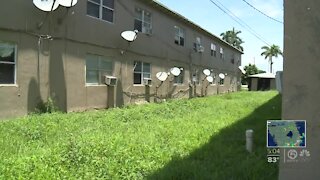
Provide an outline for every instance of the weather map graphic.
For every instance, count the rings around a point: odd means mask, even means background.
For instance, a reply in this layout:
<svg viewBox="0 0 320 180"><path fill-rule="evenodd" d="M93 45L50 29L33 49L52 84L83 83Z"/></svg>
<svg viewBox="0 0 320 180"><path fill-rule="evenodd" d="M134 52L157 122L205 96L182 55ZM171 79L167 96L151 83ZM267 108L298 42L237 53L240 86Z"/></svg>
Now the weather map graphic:
<svg viewBox="0 0 320 180"><path fill-rule="evenodd" d="M267 123L267 147L285 148L294 147L306 147L306 121L304 120L268 120Z"/></svg>

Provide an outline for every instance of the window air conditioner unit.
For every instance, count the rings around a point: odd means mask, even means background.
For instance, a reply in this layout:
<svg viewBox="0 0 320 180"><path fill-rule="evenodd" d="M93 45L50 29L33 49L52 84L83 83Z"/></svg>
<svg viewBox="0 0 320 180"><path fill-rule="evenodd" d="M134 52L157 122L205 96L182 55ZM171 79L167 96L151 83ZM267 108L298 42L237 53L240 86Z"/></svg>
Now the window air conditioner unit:
<svg viewBox="0 0 320 180"><path fill-rule="evenodd" d="M112 76L105 76L105 84L106 84L110 86L115 86L117 83L117 78Z"/></svg>
<svg viewBox="0 0 320 180"><path fill-rule="evenodd" d="M143 80L143 84L147 86L150 86L152 83L152 79L148 78L144 78Z"/></svg>

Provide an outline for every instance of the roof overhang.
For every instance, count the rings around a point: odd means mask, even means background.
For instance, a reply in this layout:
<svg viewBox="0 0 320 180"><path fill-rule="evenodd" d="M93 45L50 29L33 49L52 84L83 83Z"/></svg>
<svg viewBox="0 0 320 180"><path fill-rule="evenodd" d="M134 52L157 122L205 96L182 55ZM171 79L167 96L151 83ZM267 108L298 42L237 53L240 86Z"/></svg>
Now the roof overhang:
<svg viewBox="0 0 320 180"><path fill-rule="evenodd" d="M275 74L269 73L262 73L260 74L250 75L247 77L254 78L268 78L272 79L275 78Z"/></svg>

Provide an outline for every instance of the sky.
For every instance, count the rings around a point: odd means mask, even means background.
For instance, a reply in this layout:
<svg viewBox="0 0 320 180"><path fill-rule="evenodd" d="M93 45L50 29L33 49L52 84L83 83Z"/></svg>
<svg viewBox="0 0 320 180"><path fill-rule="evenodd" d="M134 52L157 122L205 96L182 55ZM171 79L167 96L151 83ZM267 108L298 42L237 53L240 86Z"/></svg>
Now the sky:
<svg viewBox="0 0 320 180"><path fill-rule="evenodd" d="M233 16L234 15L238 17L243 25L240 25L224 12L217 7L209 0L156 0L172 10L180 14L215 35L221 37L220 34L234 28L241 31L240 38L245 42L242 45L244 49L244 53L242 56L242 66L248 65L249 63L254 64L261 70L269 72L270 70L270 66L267 59L261 56L262 51L260 47L268 45L266 43L270 45L274 44L279 46L282 51L283 49L283 24L272 20L257 11L251 7L242 0L211 0L223 8L221 4L228 9L227 11L229 15ZM283 0L245 0L248 2L260 11L273 18L283 22ZM277 58L273 58L274 63L273 66L273 72L279 71L283 71L283 58L281 56ZM260 37L260 39L256 37L256 36ZM257 35L255 36L252 33Z"/></svg>

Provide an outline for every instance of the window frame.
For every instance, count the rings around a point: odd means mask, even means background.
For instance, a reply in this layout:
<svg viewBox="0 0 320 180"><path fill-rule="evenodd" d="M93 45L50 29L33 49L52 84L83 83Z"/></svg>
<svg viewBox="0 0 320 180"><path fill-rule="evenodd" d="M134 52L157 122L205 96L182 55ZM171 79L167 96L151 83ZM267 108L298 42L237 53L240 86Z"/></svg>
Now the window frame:
<svg viewBox="0 0 320 180"><path fill-rule="evenodd" d="M144 78L144 74L149 74L151 80L152 78L152 67L151 63L140 61L134 61L133 76L133 85L136 86L141 86L143 85L143 81L145 77ZM135 80L135 74L141 74L141 83L139 84L137 83L136 85ZM144 68L145 64L149 64L150 68L150 72L144 72ZM135 71L136 67L137 64L135 63L141 63L141 71Z"/></svg>
<svg viewBox="0 0 320 180"><path fill-rule="evenodd" d="M179 76L174 76L173 83L173 85L177 86L181 86L184 85L185 79L185 72L183 67L178 67L179 68L181 72ZM181 80L180 77L181 79L182 77L182 81L180 82L175 81L177 80ZM178 66L174 66L176 67Z"/></svg>
<svg viewBox="0 0 320 180"><path fill-rule="evenodd" d="M212 43L211 44L211 55L212 57L216 57L216 46L217 48L216 44Z"/></svg>
<svg viewBox="0 0 320 180"><path fill-rule="evenodd" d="M112 76L114 71L114 61L112 60L105 60L102 58L113 58L109 56L98 55L98 54L87 53L86 55L85 76L85 85L88 86L106 86L103 79L102 78L103 75L101 74L104 72L109 72L105 69L102 69L101 66L101 61L107 61L111 62L111 67L110 76ZM97 56L98 58L98 67L95 69L87 68L87 57L88 55L93 56ZM98 82L96 83L87 83L87 71L97 71L98 73Z"/></svg>
<svg viewBox="0 0 320 180"><path fill-rule="evenodd" d="M175 32L174 38L174 42L176 45L184 47L185 45L186 38L185 29L184 29L179 26L174 26ZM176 43L176 38L180 39L178 41L178 43ZM183 38L183 44L181 44L182 40L181 42L181 38ZM184 36L179 36L182 34ZM178 35L177 33L178 31Z"/></svg>
<svg viewBox="0 0 320 180"><path fill-rule="evenodd" d="M213 82L210 83L211 86L215 86L217 84L216 79L216 74L212 72L211 72L210 76L213 78Z"/></svg>
<svg viewBox="0 0 320 180"><path fill-rule="evenodd" d="M135 8L134 13L135 11L134 24L134 29L136 29L140 32L146 34L152 34L153 26L152 24L153 20L153 16L151 12L142 8L136 7ZM142 25L141 23L141 31L138 30L135 26L135 22L136 20L141 21ZM149 13L150 15L150 22L146 22L145 19L146 13ZM136 14L138 10L141 10L141 19L139 19L136 15ZM144 25L145 23L150 25L150 29L148 30L151 32L147 32L146 27Z"/></svg>
<svg viewBox="0 0 320 180"><path fill-rule="evenodd" d="M220 86L224 86L225 84L225 78L223 79L219 77L219 84Z"/></svg>
<svg viewBox="0 0 320 180"><path fill-rule="evenodd" d="M115 18L115 0L112 0L114 5L113 9L107 6L103 5L103 0L100 0L100 4L97 4L99 3L92 1L94 0L87 0L87 13L86 15L92 18L98 19L109 23L114 24ZM88 2L90 2L91 3L99 6L99 17L92 16L88 14ZM103 10L104 8L112 11L113 13L112 22L111 22L107 20L103 19Z"/></svg>
<svg viewBox="0 0 320 180"><path fill-rule="evenodd" d="M202 84L201 83L200 81L202 80L200 79L201 77L200 78L201 74L199 70L195 70L192 74L192 80L193 84L198 85ZM194 77L195 79L197 81L194 81Z"/></svg>
<svg viewBox="0 0 320 180"><path fill-rule="evenodd" d="M224 60L224 48L222 47L220 47L220 59Z"/></svg>
<svg viewBox="0 0 320 180"><path fill-rule="evenodd" d="M10 42L0 41L0 44L8 44L13 46L14 50L14 62L0 61L0 64L7 64L14 65L14 82L9 84L8 83L4 84L1 84L0 82L0 86L16 86L17 84L17 64L18 66L17 61L17 44Z"/></svg>

